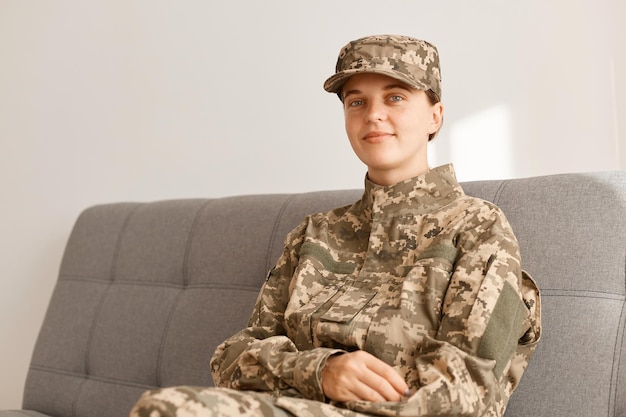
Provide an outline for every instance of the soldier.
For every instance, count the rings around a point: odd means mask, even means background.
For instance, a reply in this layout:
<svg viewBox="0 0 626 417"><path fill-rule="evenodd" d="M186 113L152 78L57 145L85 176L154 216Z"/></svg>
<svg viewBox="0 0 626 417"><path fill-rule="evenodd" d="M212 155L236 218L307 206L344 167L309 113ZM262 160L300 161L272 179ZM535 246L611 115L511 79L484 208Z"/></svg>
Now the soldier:
<svg viewBox="0 0 626 417"><path fill-rule="evenodd" d="M438 50L428 42L404 36L384 35L356 39L340 50L335 74L326 80L324 90L337 94L343 106L346 132L354 152L367 167L363 198L349 206L309 216L287 236L283 253L264 284L247 327L220 344L210 362L216 388L172 387L145 393L131 412L131 416L380 416L502 416L540 337L540 293L531 278L522 270L517 240L501 209L488 202L466 195L456 180L452 165L429 168L426 148L444 122Z"/></svg>

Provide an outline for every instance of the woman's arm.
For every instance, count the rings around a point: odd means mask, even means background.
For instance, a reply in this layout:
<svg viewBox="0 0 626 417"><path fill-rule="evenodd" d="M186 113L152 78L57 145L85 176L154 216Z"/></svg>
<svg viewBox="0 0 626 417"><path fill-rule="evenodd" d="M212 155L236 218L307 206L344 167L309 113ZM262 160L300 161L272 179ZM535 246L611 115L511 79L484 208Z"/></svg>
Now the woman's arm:
<svg viewBox="0 0 626 417"><path fill-rule="evenodd" d="M214 381L217 386L260 391L272 391L293 388L300 392L304 397L321 401L325 399L321 385L321 369L329 356L342 351L335 349L318 348L300 352L288 337L284 324L284 314L290 295L290 285L293 274L298 262L298 253L301 245L306 223L303 223L288 235L283 253L276 265L269 274L262 288L247 327L225 341L216 350L211 361L211 368Z"/></svg>
<svg viewBox="0 0 626 417"><path fill-rule="evenodd" d="M522 289L525 284L521 267L518 244L508 224L500 212L496 210L494 219L482 221L464 233L459 242L459 252L443 303L441 320L436 336L422 346L417 359L417 372L420 386L415 393L430 410L452 410L459 415L482 415L487 412L499 415L503 413L512 390L511 384L517 385L517 381L507 375L516 358L518 345L523 337L531 328L531 313L525 302ZM524 368L529 358L518 358L524 360Z"/></svg>

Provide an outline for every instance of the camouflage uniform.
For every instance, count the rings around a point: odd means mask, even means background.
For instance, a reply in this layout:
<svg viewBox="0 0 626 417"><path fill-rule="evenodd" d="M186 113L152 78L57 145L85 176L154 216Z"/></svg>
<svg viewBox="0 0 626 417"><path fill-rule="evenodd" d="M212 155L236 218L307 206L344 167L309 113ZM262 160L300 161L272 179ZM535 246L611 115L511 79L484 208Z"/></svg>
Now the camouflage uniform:
<svg viewBox="0 0 626 417"><path fill-rule="evenodd" d="M493 204L465 195L456 180L452 165L446 165L386 188L367 181L363 198L350 206L309 216L287 236L284 252L261 290L248 327L219 345L210 364L216 385L229 388L177 388L168 395L187 389L184 400L157 402L149 393L137 407L138 415L150 415L147 410L169 406L175 415L277 415L277 407L298 416L353 417L367 415L410 416L502 416L511 393L516 388L540 336L540 308L538 288L521 268L518 243L503 213ZM361 349L371 353L395 368L411 388L411 395L400 402L373 403L364 401L328 402L322 390L320 373L329 355ZM208 413L175 412L185 403ZM213 400L203 400L202 395L213 395Z"/></svg>

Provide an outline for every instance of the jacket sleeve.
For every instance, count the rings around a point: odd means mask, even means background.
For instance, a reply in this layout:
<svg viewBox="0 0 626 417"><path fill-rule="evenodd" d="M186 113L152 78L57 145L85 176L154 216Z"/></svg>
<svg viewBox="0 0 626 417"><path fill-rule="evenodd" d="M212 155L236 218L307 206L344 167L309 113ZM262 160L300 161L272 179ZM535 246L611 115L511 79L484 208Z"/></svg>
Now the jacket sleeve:
<svg viewBox="0 0 626 417"><path fill-rule="evenodd" d="M231 337L218 346L211 360L211 371L216 386L245 390L268 391L279 391L289 389L295 389L305 398L321 401L325 399L321 385L321 370L329 356L342 351L335 349L317 348L300 352L287 334L284 324L284 314L290 295L290 282L298 262L298 254L302 241L305 226L304 222L288 235L283 253L276 265L269 273L258 297L247 327Z"/></svg>
<svg viewBox="0 0 626 417"><path fill-rule="evenodd" d="M533 282L521 267L518 243L504 215L495 206L487 205L490 216L478 216L475 222L460 235L457 244L458 254L443 302L441 322L436 337L422 347L418 361L418 372L426 401L434 407L448 407L469 415L503 415L511 393L516 387L539 337L539 295Z"/></svg>
<svg viewBox="0 0 626 417"><path fill-rule="evenodd" d="M509 223L498 208L486 203L475 217L468 219L467 228L460 233L454 245L458 251L446 293L443 300L441 321L436 336L425 343L418 355L417 370L420 385L416 394L420 403L427 405L427 415L439 415L500 416L504 413L510 394L516 387L539 337L539 294L528 289L536 289L530 278L521 270L519 247Z"/></svg>
<svg viewBox="0 0 626 417"><path fill-rule="evenodd" d="M398 403L367 404L363 402L356 402L347 406L358 411L382 415L428 416L502 416L512 392L517 385L540 336L540 311L538 290L528 275L521 269L518 243L505 217L496 206L485 205L477 215L465 220L466 224L449 246L456 253L450 272L442 271L450 274L447 288L443 296L439 325L432 337L426 337L415 353L415 367L408 378L413 380L412 395L405 401Z"/></svg>

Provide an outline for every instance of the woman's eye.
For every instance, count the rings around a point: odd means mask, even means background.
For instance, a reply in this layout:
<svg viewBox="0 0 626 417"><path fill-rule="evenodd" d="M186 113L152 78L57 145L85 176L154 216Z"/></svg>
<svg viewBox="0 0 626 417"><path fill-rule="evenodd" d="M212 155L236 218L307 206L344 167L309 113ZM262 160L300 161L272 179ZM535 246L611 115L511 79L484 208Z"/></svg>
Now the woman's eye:
<svg viewBox="0 0 626 417"><path fill-rule="evenodd" d="M349 103L350 107L355 107L359 106L363 104L363 101L361 100L354 100Z"/></svg>
<svg viewBox="0 0 626 417"><path fill-rule="evenodd" d="M401 101L404 99L401 96L397 95L392 95L394 96L390 96L390 101L397 102Z"/></svg>

